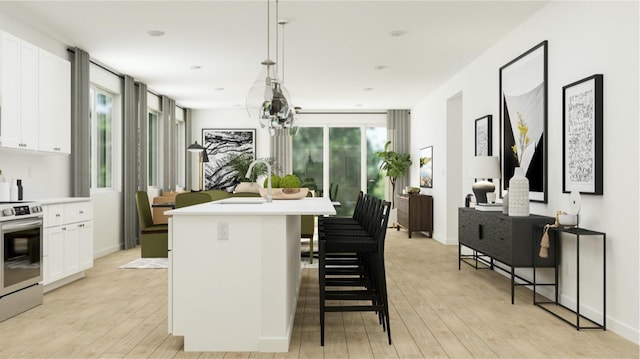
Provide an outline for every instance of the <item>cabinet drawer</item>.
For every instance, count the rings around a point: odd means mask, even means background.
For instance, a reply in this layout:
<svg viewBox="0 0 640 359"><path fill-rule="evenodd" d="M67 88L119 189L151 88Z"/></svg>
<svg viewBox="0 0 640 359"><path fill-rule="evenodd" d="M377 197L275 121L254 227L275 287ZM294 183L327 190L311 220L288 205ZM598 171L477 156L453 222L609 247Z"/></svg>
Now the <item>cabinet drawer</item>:
<svg viewBox="0 0 640 359"><path fill-rule="evenodd" d="M69 203L64 205L65 223L73 223L87 221L92 219L92 206L91 202L78 202L76 203Z"/></svg>
<svg viewBox="0 0 640 359"><path fill-rule="evenodd" d="M54 204L52 205L47 205L43 206L43 221L44 221L43 225L45 228L57 226L61 225L65 223L64 210L64 206L61 204Z"/></svg>

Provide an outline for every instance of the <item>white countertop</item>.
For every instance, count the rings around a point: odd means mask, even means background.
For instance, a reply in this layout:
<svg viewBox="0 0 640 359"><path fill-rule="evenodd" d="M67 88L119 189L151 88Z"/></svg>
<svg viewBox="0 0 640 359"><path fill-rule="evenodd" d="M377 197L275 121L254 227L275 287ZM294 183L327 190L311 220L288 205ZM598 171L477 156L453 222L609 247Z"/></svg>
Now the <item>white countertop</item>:
<svg viewBox="0 0 640 359"><path fill-rule="evenodd" d="M259 203L255 203L262 199L254 197L232 197L232 198L220 200L167 211L165 214L177 216L188 215L210 215L214 214L235 215L336 215L335 209L329 198L305 198L297 200L274 200L270 203L265 202ZM229 201L237 201L242 203L229 203Z"/></svg>
<svg viewBox="0 0 640 359"><path fill-rule="evenodd" d="M68 197L64 198L57 198L35 199L31 199L27 201L33 201L41 203L42 205L61 204L67 203L82 202L89 201L92 199L88 197Z"/></svg>

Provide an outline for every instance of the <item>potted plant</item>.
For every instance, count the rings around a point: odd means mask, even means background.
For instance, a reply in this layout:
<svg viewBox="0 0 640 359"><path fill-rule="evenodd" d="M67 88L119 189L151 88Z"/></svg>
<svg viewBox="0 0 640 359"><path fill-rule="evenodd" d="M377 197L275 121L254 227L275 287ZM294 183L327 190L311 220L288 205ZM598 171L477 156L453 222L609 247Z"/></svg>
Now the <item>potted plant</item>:
<svg viewBox="0 0 640 359"><path fill-rule="evenodd" d="M381 160L380 169L385 171L385 174L389 179L391 186L391 196L392 208L395 208L395 190L397 179L403 177L406 173L411 164L410 154L404 153L399 154L394 151L389 151L388 148L392 141L388 141L384 147L384 151L377 152L375 156Z"/></svg>
<svg viewBox="0 0 640 359"><path fill-rule="evenodd" d="M239 183L234 192L252 192L259 193L259 186L256 182L258 178L267 174L267 168L264 164L260 163L255 164L249 178L245 177L247 171L251 163L254 159L253 155L248 153L243 153L241 154L232 154L227 159L227 165L236 172L236 181ZM270 165L273 172L277 172L277 165L274 158L264 158Z"/></svg>

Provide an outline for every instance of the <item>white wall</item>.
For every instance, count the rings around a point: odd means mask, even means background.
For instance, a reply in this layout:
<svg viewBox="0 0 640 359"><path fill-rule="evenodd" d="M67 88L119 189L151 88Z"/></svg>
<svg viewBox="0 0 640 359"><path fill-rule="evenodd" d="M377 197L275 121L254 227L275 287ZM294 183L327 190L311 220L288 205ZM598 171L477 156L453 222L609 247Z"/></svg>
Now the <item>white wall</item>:
<svg viewBox="0 0 640 359"><path fill-rule="evenodd" d="M500 147L498 85L499 68L543 40L548 40L548 203L531 203L531 213L553 216L556 210L568 208L568 195L562 193L562 86L597 73L604 74L604 196L582 195L581 227L607 232L607 328L640 344L639 277L638 187L639 165L633 158L639 154L638 137L639 19L638 2L551 2L502 40L412 109L412 152L428 145L434 145L434 213L445 213L446 170L442 169L448 156L445 141L453 135L446 132L447 100L458 92L463 93L463 119L462 140L463 162L467 163L474 153L474 119L487 114L493 114L493 153L498 155ZM602 299L598 292L601 285L601 246L598 240L587 237L581 249L581 276L586 279L581 285L581 301L585 306L584 311L596 315L601 314ZM570 238L564 239L562 275L565 284L561 299L570 305L574 301L575 251ZM457 243L457 234L446 231L448 221L457 221L457 217L436 219L436 239L444 243ZM463 177L463 184L459 191L459 207L464 204L464 195L470 191L472 179ZM412 177L417 177L418 167L414 165Z"/></svg>

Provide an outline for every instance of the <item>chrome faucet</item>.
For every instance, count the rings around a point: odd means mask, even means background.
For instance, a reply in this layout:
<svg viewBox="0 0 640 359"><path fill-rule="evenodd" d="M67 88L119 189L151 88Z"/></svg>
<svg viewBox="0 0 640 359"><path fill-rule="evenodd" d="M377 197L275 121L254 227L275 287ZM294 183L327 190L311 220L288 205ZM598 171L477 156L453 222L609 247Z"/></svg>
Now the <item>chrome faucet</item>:
<svg viewBox="0 0 640 359"><path fill-rule="evenodd" d="M267 187L266 202L271 204L272 200L272 192L271 173L271 169L270 165L267 161L260 159L256 159L250 163L249 167L246 174L245 175L246 178L250 178L251 172L254 165L258 163L262 163L266 165L267 169Z"/></svg>

